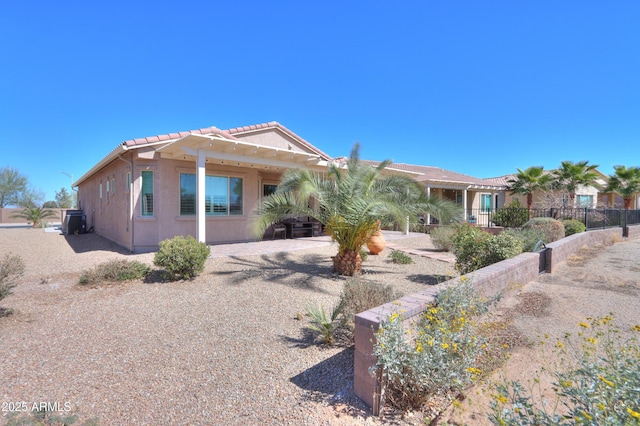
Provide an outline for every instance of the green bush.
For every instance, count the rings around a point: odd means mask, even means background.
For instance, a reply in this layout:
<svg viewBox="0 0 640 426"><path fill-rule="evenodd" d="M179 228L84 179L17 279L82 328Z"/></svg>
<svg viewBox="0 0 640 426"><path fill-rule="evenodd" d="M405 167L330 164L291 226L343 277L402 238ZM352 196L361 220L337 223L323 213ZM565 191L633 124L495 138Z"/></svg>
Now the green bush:
<svg viewBox="0 0 640 426"><path fill-rule="evenodd" d="M401 294L395 291L391 285L384 285L374 281L366 280L359 275L350 278L346 281L340 299L343 306L342 314L345 319L345 324L352 325L356 314L363 312L376 307L393 301L401 297Z"/></svg>
<svg viewBox="0 0 640 426"><path fill-rule="evenodd" d="M190 279L196 276L204 270L205 261L210 256L210 250L205 243L198 242L191 236L185 237L177 236L173 238L161 241L159 250L154 257L154 264L164 268L169 280Z"/></svg>
<svg viewBox="0 0 640 426"><path fill-rule="evenodd" d="M491 221L497 226L512 228L518 228L523 226L529 219L529 213L528 209L522 206L518 200L514 200L508 205L497 210L491 217Z"/></svg>
<svg viewBox="0 0 640 426"><path fill-rule="evenodd" d="M453 237L453 252L456 257L456 268L462 275L517 255L522 252L522 244L519 239L508 233L504 233L494 236L476 227L466 224L462 224L457 227L457 230Z"/></svg>
<svg viewBox="0 0 640 426"><path fill-rule="evenodd" d="M448 252L452 250L453 243L452 238L456 231L454 227L449 225L444 226L439 226L434 228L431 232L430 236L433 243L436 249L443 250Z"/></svg>
<svg viewBox="0 0 640 426"><path fill-rule="evenodd" d="M123 259L114 259L98 265L92 269L84 272L80 275L79 283L83 285L96 284L103 282L112 282L142 279L152 272L150 267L138 261L131 261Z"/></svg>
<svg viewBox="0 0 640 426"><path fill-rule="evenodd" d="M565 232L565 236L573 235L574 234L584 232L586 231L586 226L581 222L577 220L573 219L564 219L561 221L564 227Z"/></svg>
<svg viewBox="0 0 640 426"><path fill-rule="evenodd" d="M533 252L534 249L539 241L544 240L544 234L541 230L537 229L519 229L511 228L503 230L500 235L505 234L510 235L519 240L522 248L522 252Z"/></svg>
<svg viewBox="0 0 640 426"><path fill-rule="evenodd" d="M398 250L392 250L390 257L393 263L398 264L412 264L413 262L412 258L410 256L403 252Z"/></svg>
<svg viewBox="0 0 640 426"><path fill-rule="evenodd" d="M371 369L381 373L385 396L385 401L402 410L418 409L433 396L444 396L451 399L481 373L475 366L476 357L480 354L484 342L473 332L475 326L473 318L487 311L487 306L476 293L469 280L461 279L459 284L451 286L440 292L437 297L437 304L420 316L416 329L405 329L401 312L391 314L380 326L376 333L376 341L373 352L377 357L377 364Z"/></svg>
<svg viewBox="0 0 640 426"><path fill-rule="evenodd" d="M621 336L621 331L612 324L613 317L609 316L580 323L580 331L576 336L566 332L564 339L556 341L556 355L561 361L557 367L546 368L554 375L553 391L556 395L556 402L551 404L544 400L539 400L526 391L520 382L501 383L496 386L488 417L493 424L502 425L567 425L571 424L606 425L640 425L640 402L638 393L640 388L640 370L637 363L640 358L639 324L631 328L631 338L626 339Z"/></svg>
<svg viewBox="0 0 640 426"><path fill-rule="evenodd" d="M543 234L543 242L546 244L559 240L565 237L565 231L562 222L552 218L544 217L534 218L528 221L523 227L523 229L541 230Z"/></svg>

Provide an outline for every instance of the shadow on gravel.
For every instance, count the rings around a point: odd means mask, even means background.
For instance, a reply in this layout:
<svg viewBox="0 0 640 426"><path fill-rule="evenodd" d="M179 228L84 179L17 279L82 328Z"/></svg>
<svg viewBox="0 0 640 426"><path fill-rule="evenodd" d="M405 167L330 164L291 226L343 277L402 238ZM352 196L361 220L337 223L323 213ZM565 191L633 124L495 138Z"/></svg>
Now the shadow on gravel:
<svg viewBox="0 0 640 426"><path fill-rule="evenodd" d="M326 278L334 277L331 260L324 256L312 254L301 257L285 252L273 254L260 255L260 261L255 261L250 258L237 256L229 257L226 263L237 267L236 271L212 272L212 275L225 275L228 283L234 285L240 285L253 278L259 277L266 282L297 288L308 289L323 293L327 291L316 286L317 277Z"/></svg>
<svg viewBox="0 0 640 426"><path fill-rule="evenodd" d="M86 233L88 234L70 235L61 235L60 237L65 239L66 241L75 253L82 253L94 251L109 251L125 255L129 255L133 254L126 249L95 233Z"/></svg>
<svg viewBox="0 0 640 426"><path fill-rule="evenodd" d="M297 386L309 392L312 400L325 400L328 396L334 398L340 398L342 393L346 392L350 388L353 378L354 348L347 348L291 378L290 381Z"/></svg>
<svg viewBox="0 0 640 426"><path fill-rule="evenodd" d="M444 282L449 280L455 278L454 276L442 275L413 274L407 276L407 279L413 282L428 285L437 285Z"/></svg>

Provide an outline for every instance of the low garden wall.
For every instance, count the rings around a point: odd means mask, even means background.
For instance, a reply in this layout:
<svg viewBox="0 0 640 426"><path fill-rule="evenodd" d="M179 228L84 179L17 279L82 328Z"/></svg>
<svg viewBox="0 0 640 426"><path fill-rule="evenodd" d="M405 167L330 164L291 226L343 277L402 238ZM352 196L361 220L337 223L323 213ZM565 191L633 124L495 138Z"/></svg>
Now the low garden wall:
<svg viewBox="0 0 640 426"><path fill-rule="evenodd" d="M540 265L540 256L546 256L546 272L552 272L554 268L583 247L622 239L622 228L610 228L612 229L594 230L573 235L547 245L547 249L536 253L523 253L516 257L499 262L466 275L482 295L491 297L516 285L523 285L538 278ZM380 408L380 384L378 378L369 371L376 363L376 358L373 354L375 339L375 332L379 326L390 314L401 311L405 321L409 321L426 310L435 300L436 294L446 286L457 283L461 278L457 278L401 298L395 301L358 314L355 318L354 393L373 409L373 415L378 415ZM628 227L628 238L640 238L640 226Z"/></svg>

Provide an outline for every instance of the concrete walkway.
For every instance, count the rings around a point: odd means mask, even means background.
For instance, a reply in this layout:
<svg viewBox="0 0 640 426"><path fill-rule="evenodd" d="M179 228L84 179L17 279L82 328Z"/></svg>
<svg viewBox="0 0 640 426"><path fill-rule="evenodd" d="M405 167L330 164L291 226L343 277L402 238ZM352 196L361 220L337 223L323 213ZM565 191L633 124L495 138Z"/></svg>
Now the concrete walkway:
<svg viewBox="0 0 640 426"><path fill-rule="evenodd" d="M260 255L302 250L335 245L337 249L337 244L331 240L330 236L320 236L318 237L308 237L292 239L277 239L271 240L267 239L260 241L213 245L211 247L211 258ZM405 248L393 243L394 240L399 240L423 235L416 233L405 234L397 231L383 231L388 248L404 252L408 254L431 258L449 263L455 263L455 258L451 253L445 252L428 251Z"/></svg>

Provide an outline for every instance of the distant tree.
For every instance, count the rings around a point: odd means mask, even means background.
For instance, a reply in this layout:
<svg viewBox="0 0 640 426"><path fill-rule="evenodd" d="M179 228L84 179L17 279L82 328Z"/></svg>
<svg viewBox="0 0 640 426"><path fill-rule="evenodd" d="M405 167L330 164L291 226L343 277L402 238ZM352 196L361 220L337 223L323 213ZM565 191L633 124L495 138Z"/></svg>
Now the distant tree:
<svg viewBox="0 0 640 426"><path fill-rule="evenodd" d="M57 216L57 213L51 210L45 209L47 208L36 206L31 207L25 207L22 211L18 213L14 213L11 217L16 218L21 218L27 220L28 223L32 223L33 227L37 227L44 219Z"/></svg>
<svg viewBox="0 0 640 426"><path fill-rule="evenodd" d="M71 195L67 192L66 188L62 187L60 191L56 191L55 197L57 204L56 208L57 207L62 208L70 208L72 204L72 199Z"/></svg>
<svg viewBox="0 0 640 426"><path fill-rule="evenodd" d="M570 201L570 206L573 207L576 193L578 186L593 186L599 175L596 171L598 165L589 165L587 160L575 163L568 161L563 161L560 167L553 172L557 189L563 189L568 192Z"/></svg>
<svg viewBox="0 0 640 426"><path fill-rule="evenodd" d="M28 182L27 177L21 174L17 169L9 167L3 167L0 171L0 208L12 205L18 205L22 193L27 190Z"/></svg>
<svg viewBox="0 0 640 426"><path fill-rule="evenodd" d="M527 199L527 209L531 211L533 200L533 192L540 191L546 191L549 187L551 179L550 175L544 172L544 168L540 166L532 166L525 170L517 169L518 173L514 177L507 179L508 189L512 194L526 195Z"/></svg>
<svg viewBox="0 0 640 426"><path fill-rule="evenodd" d="M43 205L44 201L45 195L42 191L32 186L28 186L26 189L21 192L16 203L15 204L21 207L28 208L35 208Z"/></svg>
<svg viewBox="0 0 640 426"><path fill-rule="evenodd" d="M636 193L640 192L640 167L627 167L623 165L614 166L615 173L609 176L605 190L605 192L613 192L619 194L624 200L624 209L630 209L633 198Z"/></svg>
<svg viewBox="0 0 640 426"><path fill-rule="evenodd" d="M46 201L43 205L43 208L58 208L58 204L56 201L48 200L50 201Z"/></svg>

